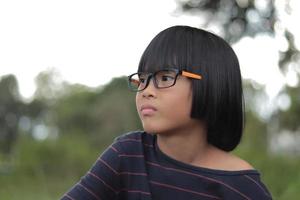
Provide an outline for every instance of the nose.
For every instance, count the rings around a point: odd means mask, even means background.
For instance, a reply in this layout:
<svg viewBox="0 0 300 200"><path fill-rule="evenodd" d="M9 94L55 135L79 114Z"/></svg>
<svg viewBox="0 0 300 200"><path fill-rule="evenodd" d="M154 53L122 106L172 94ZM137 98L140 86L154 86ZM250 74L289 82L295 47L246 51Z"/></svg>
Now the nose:
<svg viewBox="0 0 300 200"><path fill-rule="evenodd" d="M154 84L154 80L153 77L151 77L147 86L144 90L141 91L142 96L147 98L150 97L155 97L156 95L156 91L157 89Z"/></svg>

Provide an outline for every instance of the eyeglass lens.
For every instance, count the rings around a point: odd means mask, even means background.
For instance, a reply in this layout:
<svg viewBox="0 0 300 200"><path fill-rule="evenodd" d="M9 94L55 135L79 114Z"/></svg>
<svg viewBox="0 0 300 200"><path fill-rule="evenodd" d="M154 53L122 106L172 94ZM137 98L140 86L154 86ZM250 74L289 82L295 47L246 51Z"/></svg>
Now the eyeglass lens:
<svg viewBox="0 0 300 200"><path fill-rule="evenodd" d="M134 74L133 75L129 77L129 82L131 89L135 90L136 91L140 91L144 89L148 86L149 82L153 76L155 88L156 87L159 88L165 88L173 86L175 83L178 72L175 70L161 70L154 73L155 74L149 73L144 73L142 72Z"/></svg>

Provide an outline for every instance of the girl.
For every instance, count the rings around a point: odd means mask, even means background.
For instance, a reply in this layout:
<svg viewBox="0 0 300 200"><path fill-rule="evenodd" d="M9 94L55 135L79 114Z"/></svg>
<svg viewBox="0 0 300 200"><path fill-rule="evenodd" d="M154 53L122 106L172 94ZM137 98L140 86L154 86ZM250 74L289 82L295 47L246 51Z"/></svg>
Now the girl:
<svg viewBox="0 0 300 200"><path fill-rule="evenodd" d="M244 124L244 116L242 86L240 70L238 60L232 48L221 38L207 31L187 26L173 26L159 33L151 42L146 49L141 58L137 72L128 77L130 88L136 92L136 105L144 130L128 133L116 138L113 144L101 155L88 173L67 193L61 198L65 200L95 200L136 200L140 199L149 200L211 200L215 199L242 200L268 200L272 199L270 194L260 179L259 173L249 163L229 153L240 143Z"/></svg>

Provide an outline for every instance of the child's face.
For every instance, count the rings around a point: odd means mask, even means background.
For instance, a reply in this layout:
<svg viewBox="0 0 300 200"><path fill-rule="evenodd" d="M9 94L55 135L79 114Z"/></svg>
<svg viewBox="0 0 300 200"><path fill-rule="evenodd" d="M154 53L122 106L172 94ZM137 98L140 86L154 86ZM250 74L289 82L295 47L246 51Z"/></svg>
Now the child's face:
<svg viewBox="0 0 300 200"><path fill-rule="evenodd" d="M171 133L177 130L188 128L191 128L192 124L196 121L190 117L191 110L192 104L192 91L191 80L187 78L182 76L178 76L176 83L174 86L167 88L159 89L155 88L152 78L147 88L143 91L137 92L136 97L136 104L137 110L141 120L143 127L146 132L159 134L162 133Z"/></svg>

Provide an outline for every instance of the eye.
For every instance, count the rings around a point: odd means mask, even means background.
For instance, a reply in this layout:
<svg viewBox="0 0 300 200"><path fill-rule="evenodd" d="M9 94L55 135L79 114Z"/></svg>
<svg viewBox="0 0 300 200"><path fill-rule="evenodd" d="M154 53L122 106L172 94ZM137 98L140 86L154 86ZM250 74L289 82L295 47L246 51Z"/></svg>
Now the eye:
<svg viewBox="0 0 300 200"><path fill-rule="evenodd" d="M140 84L141 83L145 83L146 81L146 79L141 77L139 79Z"/></svg>
<svg viewBox="0 0 300 200"><path fill-rule="evenodd" d="M174 77L170 75L164 75L162 76L161 77L161 81L173 81L174 79Z"/></svg>
<svg viewBox="0 0 300 200"><path fill-rule="evenodd" d="M140 74L139 77L139 82L141 83L145 83L147 80L147 75L143 74Z"/></svg>

